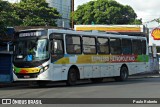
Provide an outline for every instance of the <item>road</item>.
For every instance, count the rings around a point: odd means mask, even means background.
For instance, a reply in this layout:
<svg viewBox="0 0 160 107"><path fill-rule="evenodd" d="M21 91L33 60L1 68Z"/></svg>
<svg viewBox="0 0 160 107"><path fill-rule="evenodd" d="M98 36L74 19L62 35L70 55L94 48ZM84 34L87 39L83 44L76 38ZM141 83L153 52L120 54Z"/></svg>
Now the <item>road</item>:
<svg viewBox="0 0 160 107"><path fill-rule="evenodd" d="M91 83L88 81L86 81L75 86L71 87L66 87L64 83L57 83L51 84L45 88L40 88L36 86L23 86L9 87L1 88L0 91L0 97L3 98L160 98L160 78L158 77L156 78L131 78L127 81L123 82L107 81L106 81L102 83ZM158 107L160 105L154 104L155 105L147 104L140 104L142 105L136 104L127 105L121 104L110 104L112 105L106 104L97 104L83 105L85 104L71 105L70 104L64 105L54 104L54 106L68 107L73 106L79 107L83 106L86 107L90 106L95 107L104 107L108 106L117 107L122 107L126 106L133 107L150 107L150 106L154 107ZM37 105L29 105L35 107L40 107ZM6 107L8 106L6 105L1 105ZM18 105L12 105L12 107L16 106ZM50 105L44 105L47 106L52 106ZM22 106L26 106L28 105L24 105Z"/></svg>

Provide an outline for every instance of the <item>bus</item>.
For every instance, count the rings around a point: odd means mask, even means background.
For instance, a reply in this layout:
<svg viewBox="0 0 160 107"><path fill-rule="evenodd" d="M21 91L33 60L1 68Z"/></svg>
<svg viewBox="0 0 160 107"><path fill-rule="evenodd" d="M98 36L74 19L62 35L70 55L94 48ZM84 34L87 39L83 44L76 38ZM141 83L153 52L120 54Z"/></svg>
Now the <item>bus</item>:
<svg viewBox="0 0 160 107"><path fill-rule="evenodd" d="M28 30L23 30L16 33L14 44L13 61L13 75L14 81L36 81L39 86L44 86L47 82L52 81L65 81L67 85L71 86L76 84L78 80L83 79L89 79L93 82L100 82L106 77L113 77L117 81L126 81L129 75L135 74L147 71L149 69L148 62L149 59L148 54L147 41L146 37L135 36L121 35L117 33L113 34L94 32L86 32L70 30L58 29L26 29Z"/></svg>

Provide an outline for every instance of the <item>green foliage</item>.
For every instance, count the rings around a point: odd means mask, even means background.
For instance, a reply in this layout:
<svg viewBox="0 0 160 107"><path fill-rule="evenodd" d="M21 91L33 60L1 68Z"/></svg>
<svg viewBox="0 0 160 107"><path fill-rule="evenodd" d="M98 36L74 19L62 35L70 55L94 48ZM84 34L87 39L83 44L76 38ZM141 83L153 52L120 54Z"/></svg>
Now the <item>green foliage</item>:
<svg viewBox="0 0 160 107"><path fill-rule="evenodd" d="M60 18L60 16L58 12L55 8L48 7L48 4L44 1L46 0L21 0L21 2L17 4L14 4L15 9L14 9L17 13L20 19L21 24L19 25L26 26L45 26L43 25L52 26L56 26L56 19Z"/></svg>
<svg viewBox="0 0 160 107"><path fill-rule="evenodd" d="M160 23L160 18L154 20L158 23Z"/></svg>
<svg viewBox="0 0 160 107"><path fill-rule="evenodd" d="M9 2L0 0L0 34L3 35L5 34L5 30L7 26L13 26L16 21L18 22L18 17L14 11L13 10L12 6Z"/></svg>
<svg viewBox="0 0 160 107"><path fill-rule="evenodd" d="M160 46L155 47L157 48L157 53L160 53Z"/></svg>
<svg viewBox="0 0 160 107"><path fill-rule="evenodd" d="M21 0L21 2L19 3L12 4L7 1L0 0L0 39L2 39L6 38L6 29L7 27L16 26L57 26L56 23L56 19L60 18L61 17L59 13L55 8L49 7L48 6L48 2L47 4L45 0Z"/></svg>
<svg viewBox="0 0 160 107"><path fill-rule="evenodd" d="M137 17L136 13L134 11L131 7L127 5L123 5L119 3L114 0L94 0L96 1L91 1L85 4L78 6L78 8L74 13L74 20L75 24L90 24L94 22L96 24L140 24L143 22L140 20L135 18L137 18Z"/></svg>
<svg viewBox="0 0 160 107"><path fill-rule="evenodd" d="M0 0L0 20L0 33L4 32L4 30L3 29L8 26L45 26L43 25L52 26L57 26L55 22L57 21L55 20L61 17L59 13L55 8L49 7L48 6L48 2L47 4L45 0L21 0L21 2L19 3L12 4L6 1L4 1Z"/></svg>

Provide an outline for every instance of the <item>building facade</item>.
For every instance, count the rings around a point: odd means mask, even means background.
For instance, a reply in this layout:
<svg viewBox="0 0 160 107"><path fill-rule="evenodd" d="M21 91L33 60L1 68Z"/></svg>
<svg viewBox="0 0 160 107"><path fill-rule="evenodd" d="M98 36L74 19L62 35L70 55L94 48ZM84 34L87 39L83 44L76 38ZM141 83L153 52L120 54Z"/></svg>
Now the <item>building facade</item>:
<svg viewBox="0 0 160 107"><path fill-rule="evenodd" d="M57 26L60 27L70 28L70 17L72 5L72 0L46 0L46 1L49 5L49 7L53 7L57 9L57 11L61 14L62 18L57 20Z"/></svg>

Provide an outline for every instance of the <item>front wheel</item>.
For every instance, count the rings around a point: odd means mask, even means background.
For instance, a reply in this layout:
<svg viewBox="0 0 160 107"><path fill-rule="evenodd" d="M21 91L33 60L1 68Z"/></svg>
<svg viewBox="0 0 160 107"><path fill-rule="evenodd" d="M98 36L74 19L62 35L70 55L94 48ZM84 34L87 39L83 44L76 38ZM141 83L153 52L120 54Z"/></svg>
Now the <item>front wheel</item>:
<svg viewBox="0 0 160 107"><path fill-rule="evenodd" d="M77 70L75 68L71 68L68 73L68 78L66 82L67 85L70 86L76 85L77 79Z"/></svg>
<svg viewBox="0 0 160 107"><path fill-rule="evenodd" d="M128 71L127 67L122 67L120 71L120 76L115 78L116 81L124 81L128 79Z"/></svg>

